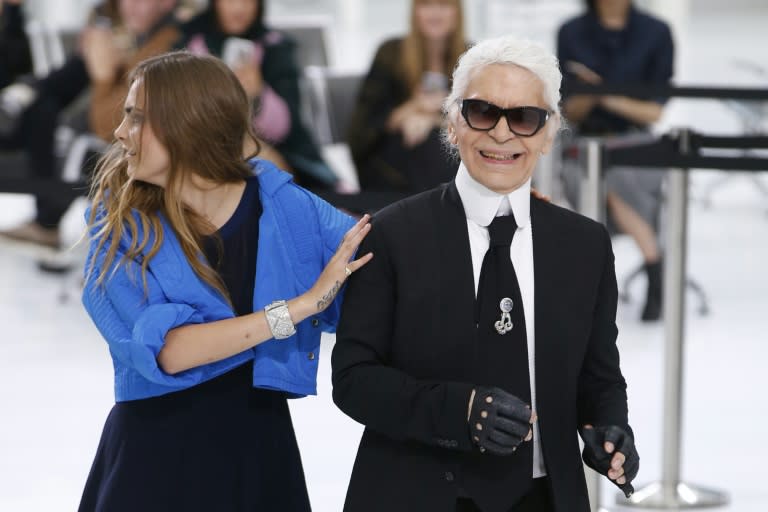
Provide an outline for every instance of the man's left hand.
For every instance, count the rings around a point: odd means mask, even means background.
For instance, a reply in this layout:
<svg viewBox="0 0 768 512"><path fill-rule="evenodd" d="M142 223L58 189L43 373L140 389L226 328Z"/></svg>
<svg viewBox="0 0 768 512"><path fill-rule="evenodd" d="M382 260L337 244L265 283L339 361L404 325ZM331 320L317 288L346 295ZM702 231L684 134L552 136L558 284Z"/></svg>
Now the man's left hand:
<svg viewBox="0 0 768 512"><path fill-rule="evenodd" d="M631 481L635 478L639 469L639 456L636 450L632 436L623 429L617 426L603 426L595 427L586 424L579 432L584 442L583 459L586 464L599 473L605 475L624 492L626 497L630 497L634 491Z"/></svg>

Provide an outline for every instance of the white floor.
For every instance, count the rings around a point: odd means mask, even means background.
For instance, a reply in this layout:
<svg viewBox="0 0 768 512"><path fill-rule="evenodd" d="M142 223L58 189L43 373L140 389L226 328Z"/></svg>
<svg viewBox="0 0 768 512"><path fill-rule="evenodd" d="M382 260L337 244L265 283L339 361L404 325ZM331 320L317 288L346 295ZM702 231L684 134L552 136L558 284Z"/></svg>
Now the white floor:
<svg viewBox="0 0 768 512"><path fill-rule="evenodd" d="M721 511L755 512L768 510L768 490L762 478L768 454L768 397L763 373L768 356L768 269L768 201L757 190L750 175L698 172L693 174L689 240L689 274L703 286L710 300L711 314L703 318L696 313L693 298L689 295L684 357L681 473L684 481L729 492L732 503ZM81 307L75 282L37 272L31 255L0 245L0 446L0 512L54 512L75 510L106 415L113 403L111 363L105 345ZM314 511L340 512L361 428L343 415L331 403L329 357L334 338L324 338L319 375L319 396L292 402L292 409ZM664 341L663 324L645 325L637 321L644 282L640 279L631 287L632 302L621 305L618 317L623 369L629 385L630 415L642 461L637 487L661 477L662 447ZM690 42L681 71L686 83L746 83L749 72L732 67L733 56L768 65L765 56L765 10L755 17L728 13L695 19L690 28ZM738 132L739 125L730 111L713 102L672 104L667 124L688 124L708 133ZM32 198L0 194L0 229L32 216ZM628 239L614 240L619 280L639 263L640 257ZM67 219L66 232L70 241L78 238L80 206ZM606 483L602 491L604 506L613 507L614 490ZM717 182L708 207L703 199L708 187ZM377 20L376 34L385 33L388 22ZM350 67L358 67L358 60L347 58ZM375 46L366 41L365 52ZM62 304L61 295L71 298Z"/></svg>

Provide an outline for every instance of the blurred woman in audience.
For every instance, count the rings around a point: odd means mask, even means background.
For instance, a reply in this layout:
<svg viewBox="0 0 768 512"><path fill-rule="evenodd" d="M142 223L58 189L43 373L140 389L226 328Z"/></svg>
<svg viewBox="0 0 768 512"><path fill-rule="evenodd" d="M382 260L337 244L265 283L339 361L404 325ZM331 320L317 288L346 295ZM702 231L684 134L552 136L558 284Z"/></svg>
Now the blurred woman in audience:
<svg viewBox="0 0 768 512"><path fill-rule="evenodd" d="M332 188L339 185L339 179L323 160L318 148L300 119L299 70L294 58L295 43L282 33L267 27L264 23L265 0L211 0L209 7L182 27L185 35L181 46L196 54L211 54L222 58L237 75L253 104L255 113L253 124L257 135L274 147L284 161L288 170L293 171L298 182L307 188Z"/></svg>
<svg viewBox="0 0 768 512"><path fill-rule="evenodd" d="M429 189L442 182L452 179L458 165L444 149L440 135L443 118L441 108L449 89L449 76L459 56L467 47L464 34L461 0L412 0L410 32L402 38L388 40L380 46L360 91L349 132L349 144L362 188L395 190L410 193Z"/></svg>
<svg viewBox="0 0 768 512"><path fill-rule="evenodd" d="M82 303L108 344L113 363L116 403L109 414L81 502L79 511L255 511L308 512L310 508L300 457L286 398L315 394L321 331L334 330L340 313L337 295L348 277L372 258L371 254L351 260L370 228L367 216L357 222L293 183L290 176L264 160L243 158L258 148L253 132L251 104L237 77L218 59L181 52L158 56L140 63L132 74L122 122L115 132L116 142L99 165L93 184L88 219L90 238Z"/></svg>

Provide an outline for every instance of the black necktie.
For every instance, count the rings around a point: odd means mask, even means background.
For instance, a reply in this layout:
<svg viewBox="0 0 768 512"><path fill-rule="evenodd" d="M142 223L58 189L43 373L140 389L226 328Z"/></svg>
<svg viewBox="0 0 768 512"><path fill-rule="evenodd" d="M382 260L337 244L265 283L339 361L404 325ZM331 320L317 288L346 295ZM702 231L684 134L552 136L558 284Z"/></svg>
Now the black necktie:
<svg viewBox="0 0 768 512"><path fill-rule="evenodd" d="M490 243L482 264L476 302L477 340L475 365L473 371L474 382L479 385L499 387L516 396L527 403L531 404L526 327L520 290L510 255L511 242L517 226L512 214L495 218L489 227ZM470 457L464 465L463 483L464 491L482 510L508 510L528 492L532 480L533 442L523 442L512 457L499 457L481 454ZM511 308L509 312L510 330L508 321L502 322L502 299L511 299ZM500 334L495 325L498 321L504 334Z"/></svg>
<svg viewBox="0 0 768 512"><path fill-rule="evenodd" d="M495 217L488 227L490 238L489 248L484 257L478 287L478 312L477 316L480 342L485 343L492 352L496 352L495 347L500 346L499 354L505 357L504 365L506 369L503 381L489 384L501 387L527 403L531 401L528 364L527 340L523 305L518 281L510 256L510 246L517 227L514 215ZM507 309L509 316L502 315Z"/></svg>

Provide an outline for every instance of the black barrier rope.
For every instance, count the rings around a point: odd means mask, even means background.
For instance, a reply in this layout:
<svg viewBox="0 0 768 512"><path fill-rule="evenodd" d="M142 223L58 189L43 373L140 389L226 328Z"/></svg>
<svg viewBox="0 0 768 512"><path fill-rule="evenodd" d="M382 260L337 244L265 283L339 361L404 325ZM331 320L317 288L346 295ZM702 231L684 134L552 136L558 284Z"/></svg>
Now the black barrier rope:
<svg viewBox="0 0 768 512"><path fill-rule="evenodd" d="M4 177L0 179L0 192L4 193L23 194L68 194L74 197L87 194L89 186L86 182L66 182L56 179L31 178L25 177Z"/></svg>
<svg viewBox="0 0 768 512"><path fill-rule="evenodd" d="M737 149L768 149L768 136L708 136L692 132L690 141L692 147L697 148Z"/></svg>
<svg viewBox="0 0 768 512"><path fill-rule="evenodd" d="M732 88L677 86L670 84L646 83L612 83L590 84L578 82L565 82L563 89L564 95L581 94L604 95L610 94L621 95L643 98L654 97L706 98L713 99L748 100L768 100L768 88Z"/></svg>
<svg viewBox="0 0 768 512"><path fill-rule="evenodd" d="M679 135L675 133L667 134L652 142L620 147L603 147L603 161L605 167L616 166L711 169L753 171L768 171L768 158L737 156L739 157L706 156L697 153L703 148L726 148L753 149L768 148L768 137L755 136L749 137L717 137L701 135L688 130L690 145L689 152L683 153L680 149Z"/></svg>

